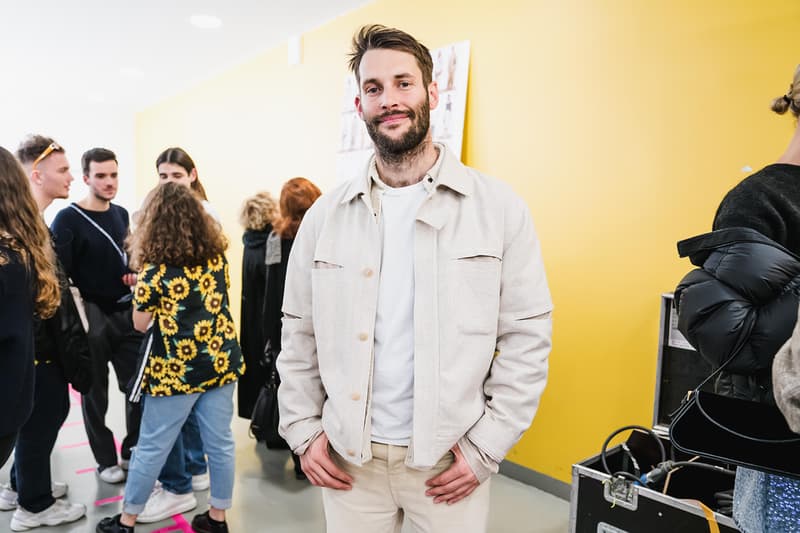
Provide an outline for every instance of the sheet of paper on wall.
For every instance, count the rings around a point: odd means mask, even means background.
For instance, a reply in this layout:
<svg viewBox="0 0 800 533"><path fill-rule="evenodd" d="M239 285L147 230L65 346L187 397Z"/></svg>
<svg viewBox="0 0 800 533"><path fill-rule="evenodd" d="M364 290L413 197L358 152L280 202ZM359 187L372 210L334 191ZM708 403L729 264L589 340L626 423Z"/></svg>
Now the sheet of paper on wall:
<svg viewBox="0 0 800 533"><path fill-rule="evenodd" d="M437 82L439 93L439 104L431 113L431 131L433 140L444 144L461 159L466 105L470 45L469 41L462 41L431 50L434 65L433 80ZM355 78L351 73L345 79L341 110L341 124L339 146L337 157L337 182L346 181L360 174L373 152L373 145L365 126L355 110L354 102L358 89Z"/></svg>
<svg viewBox="0 0 800 533"><path fill-rule="evenodd" d="M694 347L690 344L679 330L677 326L678 322L678 317L674 306L670 306L670 319L668 339L667 340L668 346L688 350L695 351Z"/></svg>

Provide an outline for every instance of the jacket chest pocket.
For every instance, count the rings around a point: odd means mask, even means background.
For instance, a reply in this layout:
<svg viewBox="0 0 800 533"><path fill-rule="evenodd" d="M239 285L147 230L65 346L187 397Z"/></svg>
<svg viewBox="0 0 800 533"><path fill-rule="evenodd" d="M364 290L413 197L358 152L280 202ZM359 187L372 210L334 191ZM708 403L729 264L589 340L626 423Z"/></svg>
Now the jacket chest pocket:
<svg viewBox="0 0 800 533"><path fill-rule="evenodd" d="M477 251L458 254L448 261L447 283L448 287L446 309L460 332L468 334L496 334L499 306L499 298L502 261L499 253L483 251Z"/></svg>

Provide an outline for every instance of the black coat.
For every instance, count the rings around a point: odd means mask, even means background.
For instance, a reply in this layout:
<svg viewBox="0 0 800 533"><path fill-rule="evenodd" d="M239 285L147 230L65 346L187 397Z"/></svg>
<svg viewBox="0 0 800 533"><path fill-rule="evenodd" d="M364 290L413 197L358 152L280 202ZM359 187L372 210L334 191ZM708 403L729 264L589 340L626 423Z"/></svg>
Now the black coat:
<svg viewBox="0 0 800 533"><path fill-rule="evenodd" d="M34 380L34 293L30 272L17 253L0 244L0 403L4 412L0 418L0 437L14 433L26 422L33 408Z"/></svg>
<svg viewBox="0 0 800 533"><path fill-rule="evenodd" d="M262 231L247 230L243 236L244 247L242 269L241 317L240 328L240 343L246 366L246 373L239 379L238 390L238 413L240 417L249 419L261 387L266 380L266 374L262 363L265 342L263 314L266 282L266 273L265 256L266 240L271 230L269 225Z"/></svg>
<svg viewBox="0 0 800 533"><path fill-rule="evenodd" d="M727 365L717 384L717 392L754 401L773 402L771 390L771 366L775 353L790 336L797 318L798 304L800 300L800 257L755 230L747 228L728 228L701 235L678 243L680 256L690 256L692 263L701 267L686 275L675 290L675 302L678 313L678 328L699 353L716 368L730 358L738 345L742 347L735 359Z"/></svg>
<svg viewBox="0 0 800 533"><path fill-rule="evenodd" d="M74 299L69 287L69 281L62 269L58 265L57 269L61 288L61 302L54 316L37 324L35 336L37 360L43 360L52 357L61 369L65 379L71 384L75 390L83 394L88 393L92 384L92 364L87 335L85 331Z"/></svg>

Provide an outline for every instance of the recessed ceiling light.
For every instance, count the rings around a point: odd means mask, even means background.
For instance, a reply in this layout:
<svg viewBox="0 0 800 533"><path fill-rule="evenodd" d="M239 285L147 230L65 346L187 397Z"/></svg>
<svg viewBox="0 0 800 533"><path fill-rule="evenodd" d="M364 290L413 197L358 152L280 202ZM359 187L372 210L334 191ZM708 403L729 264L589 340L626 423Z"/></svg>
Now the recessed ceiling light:
<svg viewBox="0 0 800 533"><path fill-rule="evenodd" d="M217 17L212 15L202 14L195 14L190 17L190 23L194 26L200 29L216 29L221 27L222 23L221 19Z"/></svg>
<svg viewBox="0 0 800 533"><path fill-rule="evenodd" d="M123 67L119 69L120 75L126 78L131 79L140 79L144 77L144 72L140 69L136 67L129 66L127 67Z"/></svg>

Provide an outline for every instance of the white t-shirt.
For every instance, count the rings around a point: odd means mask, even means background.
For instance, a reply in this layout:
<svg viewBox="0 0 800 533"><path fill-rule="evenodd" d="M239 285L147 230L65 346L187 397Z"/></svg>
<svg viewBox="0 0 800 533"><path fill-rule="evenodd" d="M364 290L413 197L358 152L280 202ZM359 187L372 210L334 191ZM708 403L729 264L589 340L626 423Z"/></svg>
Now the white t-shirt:
<svg viewBox="0 0 800 533"><path fill-rule="evenodd" d="M403 446L408 445L412 433L413 421L414 349L414 253L416 214L428 194L422 181L416 184L400 188L381 187L381 223L383 234L383 251L379 285L374 339L375 343L372 395L372 441Z"/></svg>

